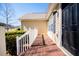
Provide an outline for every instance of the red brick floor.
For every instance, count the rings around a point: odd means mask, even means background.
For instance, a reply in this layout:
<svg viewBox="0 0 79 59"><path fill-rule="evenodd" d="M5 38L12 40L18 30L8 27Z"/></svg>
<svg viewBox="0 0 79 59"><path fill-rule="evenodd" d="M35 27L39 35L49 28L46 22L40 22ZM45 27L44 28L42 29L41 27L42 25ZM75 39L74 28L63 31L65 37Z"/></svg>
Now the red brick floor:
<svg viewBox="0 0 79 59"><path fill-rule="evenodd" d="M65 55L57 46L47 35L44 40L45 40L45 45L43 45L42 38L42 36L40 35L38 36L37 37L33 44L23 55L26 56L65 56Z"/></svg>

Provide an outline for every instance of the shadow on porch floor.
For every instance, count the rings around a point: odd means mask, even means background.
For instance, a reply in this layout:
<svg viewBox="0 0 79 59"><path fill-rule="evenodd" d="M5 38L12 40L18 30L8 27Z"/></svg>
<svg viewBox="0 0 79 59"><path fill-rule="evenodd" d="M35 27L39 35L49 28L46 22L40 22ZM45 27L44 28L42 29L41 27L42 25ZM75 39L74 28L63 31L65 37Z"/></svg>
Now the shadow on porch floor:
<svg viewBox="0 0 79 59"><path fill-rule="evenodd" d="M57 46L51 39L47 36L44 37L45 44L44 46L42 40L43 42L42 37L41 35L38 35L32 46L22 55L25 56L65 56L65 55Z"/></svg>

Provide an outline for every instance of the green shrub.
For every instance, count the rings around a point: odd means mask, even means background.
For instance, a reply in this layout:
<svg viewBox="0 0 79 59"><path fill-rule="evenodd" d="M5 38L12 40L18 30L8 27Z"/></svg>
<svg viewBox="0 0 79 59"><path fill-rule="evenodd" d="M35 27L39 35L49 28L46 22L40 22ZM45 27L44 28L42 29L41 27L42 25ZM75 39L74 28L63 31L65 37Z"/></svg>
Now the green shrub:
<svg viewBox="0 0 79 59"><path fill-rule="evenodd" d="M24 34L26 32L24 31L18 31L14 32L6 32L5 36L6 35L17 35Z"/></svg>
<svg viewBox="0 0 79 59"><path fill-rule="evenodd" d="M16 52L16 36L20 36L26 32L23 31L19 31L15 32L8 32L4 35L6 35L6 50L7 50L9 54L13 55L17 55Z"/></svg>

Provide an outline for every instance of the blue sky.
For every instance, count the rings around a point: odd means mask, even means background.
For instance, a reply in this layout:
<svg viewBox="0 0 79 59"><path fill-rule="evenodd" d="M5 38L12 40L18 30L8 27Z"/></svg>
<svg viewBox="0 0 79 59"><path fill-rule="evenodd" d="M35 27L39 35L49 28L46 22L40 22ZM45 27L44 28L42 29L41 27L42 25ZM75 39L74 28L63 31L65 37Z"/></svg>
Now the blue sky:
<svg viewBox="0 0 79 59"><path fill-rule="evenodd" d="M14 10L14 15L11 21L10 22L11 25L17 26L21 25L19 20L19 16L20 17L25 14L32 13L46 13L48 10L48 3L13 3L15 4L10 4L12 9ZM0 22L7 22L5 20L1 19L0 18ZM2 6L0 6L0 8L2 8ZM0 17L1 17L1 16L0 15ZM0 9L0 10L1 10L1 9Z"/></svg>

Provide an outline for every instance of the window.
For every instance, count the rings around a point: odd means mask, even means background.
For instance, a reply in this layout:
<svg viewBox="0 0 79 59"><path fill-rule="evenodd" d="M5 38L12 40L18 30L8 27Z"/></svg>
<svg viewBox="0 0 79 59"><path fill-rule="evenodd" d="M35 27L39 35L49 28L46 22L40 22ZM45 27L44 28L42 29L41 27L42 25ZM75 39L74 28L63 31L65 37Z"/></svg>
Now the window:
<svg viewBox="0 0 79 59"><path fill-rule="evenodd" d="M53 31L55 34L56 30L56 13L57 15L56 11L52 14L54 15L53 20Z"/></svg>

